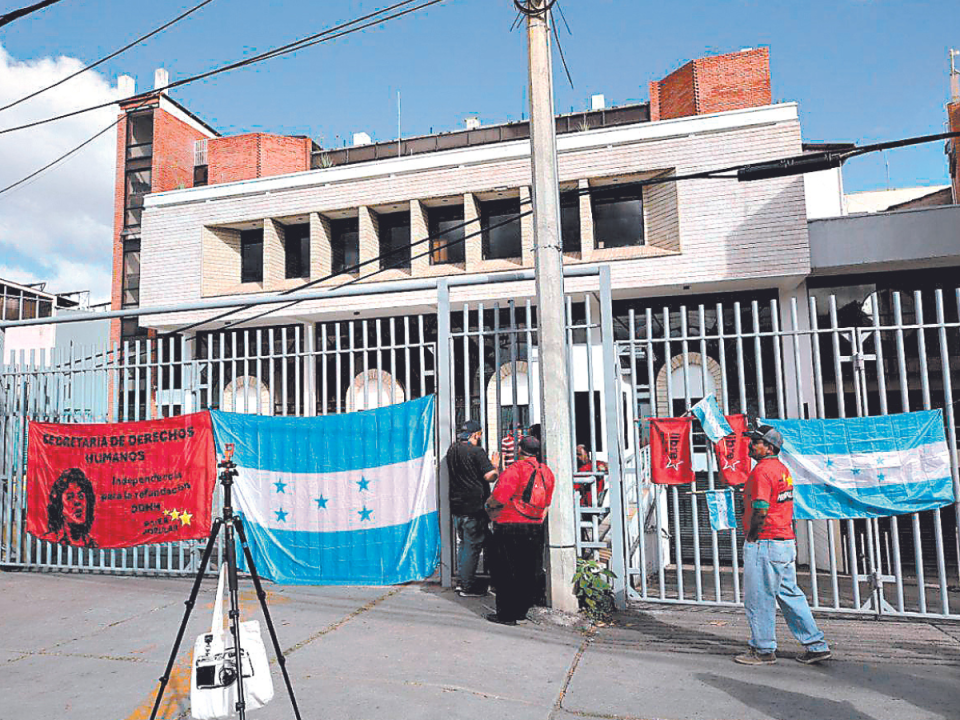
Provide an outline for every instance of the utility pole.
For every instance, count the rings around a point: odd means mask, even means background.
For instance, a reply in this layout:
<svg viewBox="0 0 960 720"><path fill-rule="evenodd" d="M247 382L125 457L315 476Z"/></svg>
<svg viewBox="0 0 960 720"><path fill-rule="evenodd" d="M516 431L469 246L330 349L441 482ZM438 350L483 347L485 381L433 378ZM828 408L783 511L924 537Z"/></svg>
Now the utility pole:
<svg viewBox="0 0 960 720"><path fill-rule="evenodd" d="M572 585L576 564L575 536L577 519L574 502L571 423L561 239L551 48L548 21L549 0L526 0L529 71L530 122L536 292L537 300L541 421L544 459L556 475L556 485L548 517L548 598L551 608L574 613L579 608Z"/></svg>

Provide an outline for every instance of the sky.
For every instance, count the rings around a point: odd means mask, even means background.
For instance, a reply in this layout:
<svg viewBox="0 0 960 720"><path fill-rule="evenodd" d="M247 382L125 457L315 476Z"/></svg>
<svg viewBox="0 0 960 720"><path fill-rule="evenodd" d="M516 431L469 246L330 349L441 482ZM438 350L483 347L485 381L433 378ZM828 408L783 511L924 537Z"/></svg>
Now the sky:
<svg viewBox="0 0 960 720"><path fill-rule="evenodd" d="M770 47L773 100L798 102L804 141L867 143L944 131L948 93L948 47L960 47L960 4L954 0L895 2L891 0L726 0L656 3L637 0L559 0L571 33L561 24L560 39L575 85L568 84L555 55L557 112L585 109L592 94L603 93L609 106L648 100L648 85L693 58L759 46ZM510 29L515 16L512 0L449 0L425 11L283 57L174 90L171 95L224 134L255 131L308 135L324 147L339 146L360 130L381 141L397 138L400 92L400 131L407 136L458 129L470 115L487 124L523 119L526 107L525 33ZM134 75L140 91L152 88L154 68L166 67L173 81L279 45L383 7L390 1L346 0L215 0L189 18L117 58L47 94L0 113L0 128L114 98L117 75ZM109 132L62 165L0 198L0 276L25 282L46 281L55 292L90 288L95 299L108 298L111 258L115 137ZM179 14L195 2L130 0L64 1L0 29L0 105L102 56ZM116 114L109 109L29 130L0 136L0 188L20 178L109 124ZM843 169L846 192L948 182L942 142L852 160ZM27 3L23 0L0 0L0 14Z"/></svg>

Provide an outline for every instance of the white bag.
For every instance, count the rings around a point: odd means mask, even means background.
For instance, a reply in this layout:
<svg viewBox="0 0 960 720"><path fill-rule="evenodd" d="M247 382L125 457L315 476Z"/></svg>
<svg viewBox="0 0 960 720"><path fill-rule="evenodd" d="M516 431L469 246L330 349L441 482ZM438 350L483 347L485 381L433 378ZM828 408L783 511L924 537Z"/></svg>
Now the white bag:
<svg viewBox="0 0 960 720"><path fill-rule="evenodd" d="M221 567L210 633L198 636L195 642L191 677L191 716L197 720L228 717L236 714L237 686L233 634L223 625L223 598L227 567L225 562ZM273 698L274 690L266 650L260 635L259 621L254 620L240 623L239 628L244 694L247 710L259 709Z"/></svg>

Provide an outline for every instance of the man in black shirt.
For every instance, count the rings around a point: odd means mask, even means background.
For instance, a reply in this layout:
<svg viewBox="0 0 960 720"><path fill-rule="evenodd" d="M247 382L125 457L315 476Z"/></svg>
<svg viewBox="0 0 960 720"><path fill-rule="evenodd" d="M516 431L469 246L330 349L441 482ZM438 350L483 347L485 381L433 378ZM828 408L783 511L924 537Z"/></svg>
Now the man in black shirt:
<svg viewBox="0 0 960 720"><path fill-rule="evenodd" d="M463 597L480 597L486 595L487 588L477 583L476 574L479 557L489 534L489 520L485 508L485 503L490 494L491 485L498 477L498 457L496 452L490 458L480 445L483 429L477 421L469 420L461 424L456 441L450 446L446 457L449 479L450 506L460 544L458 563L460 584L459 595Z"/></svg>

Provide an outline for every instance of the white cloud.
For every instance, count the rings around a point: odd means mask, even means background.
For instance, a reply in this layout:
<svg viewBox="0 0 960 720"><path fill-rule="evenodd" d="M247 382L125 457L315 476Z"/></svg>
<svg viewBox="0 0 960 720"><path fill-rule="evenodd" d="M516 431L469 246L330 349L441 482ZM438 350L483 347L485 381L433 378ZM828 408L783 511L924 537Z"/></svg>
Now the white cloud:
<svg viewBox="0 0 960 720"><path fill-rule="evenodd" d="M111 275L116 134L112 129L57 167L0 196L0 276L20 283L46 281L48 291L59 292L90 290L92 302L109 300ZM26 130L0 135L0 188L27 176L95 134L117 119L117 106L113 106ZM106 77L92 70L14 108L0 112L0 129L116 99L119 95ZM0 44L0 107L82 68L83 62L75 58L64 57L17 61Z"/></svg>

